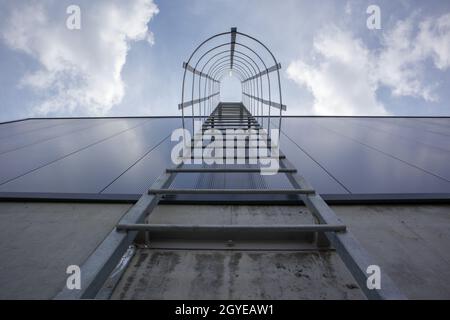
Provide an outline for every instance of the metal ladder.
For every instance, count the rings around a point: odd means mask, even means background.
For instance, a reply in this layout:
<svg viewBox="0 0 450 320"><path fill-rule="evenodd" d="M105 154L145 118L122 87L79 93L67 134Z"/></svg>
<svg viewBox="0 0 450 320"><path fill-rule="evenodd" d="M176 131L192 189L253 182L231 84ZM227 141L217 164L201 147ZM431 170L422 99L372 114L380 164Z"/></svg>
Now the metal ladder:
<svg viewBox="0 0 450 320"><path fill-rule="evenodd" d="M153 224L143 223L131 224L119 223L116 228L120 231L144 231L150 233L165 233L169 234L195 232L197 236L201 233L225 237L231 239L239 233L252 234L256 237L261 234L279 235L291 233L332 232L346 232L346 227L339 220L328 222L322 222L318 224L286 225L278 225L273 226L263 225L195 225ZM191 156L193 150L204 147L202 138L205 133L212 129L226 132L227 129L253 129L258 131L262 129L257 121L242 104L220 104L206 120L197 136L198 141L203 143L199 146L194 143L191 148ZM274 194L309 195L315 194L314 189L304 183L293 184L293 189L240 189L236 188L206 189L191 188L187 189L175 189L166 187L158 188L152 188L148 190L149 194L161 196L170 195L193 194L197 195L202 194ZM166 173L170 175L168 180L172 180L175 174L190 173L259 173L261 168L241 167L236 164L215 166L208 165L200 167L184 164L175 168L167 168ZM280 155L279 160L284 162L280 163L280 167L276 172L287 174L293 178L297 171L292 165L288 164L285 155ZM250 160L254 158L246 152L244 160ZM250 148L247 138L244 148L247 152ZM321 240L319 244L326 247L326 241ZM194 159L189 157L182 160ZM264 140L271 139L265 136ZM234 159L238 157L235 152Z"/></svg>
<svg viewBox="0 0 450 320"><path fill-rule="evenodd" d="M289 234L315 233L318 248L334 248L341 258L368 299L405 299L386 273L382 274L382 289L369 289L366 284L368 275L366 272L369 265L376 264L351 234L347 228L320 196L297 171L282 152L278 152L279 166L278 174L285 174L292 187L288 189L194 189L175 189L170 187L177 175L185 173L259 173L261 168L245 167L227 164L216 166L181 164L168 169L154 182L152 186L125 215L110 234L82 266L82 283L89 284L78 294L64 289L56 298L93 298L127 249L133 242L139 232L153 233L211 235L228 239L240 233L256 237L269 234L280 237ZM296 195L316 218L317 224L286 225L195 225L153 224L145 223L146 219L164 196L182 194L287 194ZM251 129L259 131L263 128L242 103L234 104L220 103L204 122L199 133L200 137L212 129L227 133L225 129ZM247 138L245 146L246 153L243 159L252 160L249 151L250 146ZM194 136L192 148L204 148L204 145L196 146ZM238 158L237 152L233 157ZM192 155L187 158L194 159Z"/></svg>

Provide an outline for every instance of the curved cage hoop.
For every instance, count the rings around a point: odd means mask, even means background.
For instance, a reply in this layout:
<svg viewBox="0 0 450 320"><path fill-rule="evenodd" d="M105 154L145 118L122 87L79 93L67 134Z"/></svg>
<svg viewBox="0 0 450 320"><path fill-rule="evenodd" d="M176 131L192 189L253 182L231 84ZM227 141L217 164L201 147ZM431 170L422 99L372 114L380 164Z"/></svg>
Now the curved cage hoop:
<svg viewBox="0 0 450 320"><path fill-rule="evenodd" d="M192 120L192 129L196 118L203 121L215 110L220 101L221 82L227 73L231 72L241 81L241 90L242 104L252 114L261 119L262 127L270 133L270 129L274 115L279 119L277 130L281 130L281 124L282 114L287 108L283 105L280 74L281 65L266 45L259 40L242 32L238 32L236 27L227 32L219 33L210 37L198 45L192 53L187 61L182 64L184 70L182 83L181 102L178 107L182 114L183 129L185 126L186 109L190 108ZM270 58L263 59L264 55ZM226 39L221 43L222 38ZM245 44L242 40L246 40Z"/></svg>

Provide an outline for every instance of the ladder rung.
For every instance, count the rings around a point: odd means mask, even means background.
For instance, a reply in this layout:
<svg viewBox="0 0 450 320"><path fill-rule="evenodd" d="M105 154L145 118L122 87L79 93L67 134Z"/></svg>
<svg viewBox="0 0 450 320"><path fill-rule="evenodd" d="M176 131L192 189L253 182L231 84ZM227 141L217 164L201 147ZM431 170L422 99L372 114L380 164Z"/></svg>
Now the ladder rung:
<svg viewBox="0 0 450 320"><path fill-rule="evenodd" d="M274 146L269 145L265 146L251 146L247 145L245 146L240 146L234 145L229 148L226 144L222 144L224 145L219 149L238 149L253 150L266 148L269 149L275 148L277 147L276 145ZM190 149L193 150L200 150L205 149L210 146L208 145L191 145ZM215 148L219 148L220 147L213 147ZM255 141L257 140L252 140Z"/></svg>
<svg viewBox="0 0 450 320"><path fill-rule="evenodd" d="M259 173L264 169L260 168L175 168L173 169L166 169L167 174L168 173L176 172L193 173L204 173L202 172L209 173L221 172L226 173ZM276 172L283 173L296 173L297 171L296 169L284 168L279 168Z"/></svg>
<svg viewBox="0 0 450 320"><path fill-rule="evenodd" d="M249 133L240 133L239 132L230 134L232 136L249 136ZM204 136L214 136L214 134L213 133L209 134L210 133L203 133L199 135ZM225 132L221 133L223 135L227 136L226 130ZM263 133L263 136L267 136L269 135L264 135ZM252 135L251 133L250 135Z"/></svg>
<svg viewBox="0 0 450 320"><path fill-rule="evenodd" d="M253 139L248 139L248 137L243 138L239 139L237 138L239 137L235 137L235 140L240 141L271 141L271 138L267 138ZM193 138L191 138L192 143L193 142L197 141L201 141L202 140L201 137L197 137L197 139ZM212 135L203 135L206 136L214 136Z"/></svg>
<svg viewBox="0 0 450 320"><path fill-rule="evenodd" d="M252 127L256 127L260 128L261 127L259 124L255 123L249 123L251 124L244 122L240 123L210 123L204 124L201 126L210 128L213 127L228 127L248 127L248 126Z"/></svg>
<svg viewBox="0 0 450 320"><path fill-rule="evenodd" d="M250 118L220 118L210 119L210 118L204 121L209 123L224 122L228 122L232 123L239 122L247 122L256 123L258 122L254 119Z"/></svg>
<svg viewBox="0 0 450 320"><path fill-rule="evenodd" d="M213 129L216 130L223 131L230 130L230 128L212 127L214 128L207 128L209 129L203 128L202 129L203 132L208 131ZM238 129L248 129L248 128L244 127L242 128L235 128ZM254 127L253 128L249 128L251 129L259 129Z"/></svg>
<svg viewBox="0 0 450 320"><path fill-rule="evenodd" d="M226 121L230 122L243 121L247 121L256 122L256 119L255 119L251 117L227 118L221 118L223 117L212 118L210 117L205 120L206 121L212 122L219 121Z"/></svg>
<svg viewBox="0 0 450 320"><path fill-rule="evenodd" d="M232 120L220 119L216 119L218 120L206 120L205 123L250 123L257 123L257 121L252 119L248 119Z"/></svg>
<svg viewBox="0 0 450 320"><path fill-rule="evenodd" d="M220 116L213 116L208 118L208 119L212 119L217 120L215 119L224 120L228 120L245 119L256 119L252 116L247 116L245 115L241 116L237 115L233 116L227 115L224 115Z"/></svg>
<svg viewBox="0 0 450 320"><path fill-rule="evenodd" d="M250 119L242 118L243 119L236 118L238 119L217 119L208 121L204 121L204 122L209 124L214 123L214 124L219 123L231 123L229 124L238 123L248 123L257 124L258 122L258 121Z"/></svg>
<svg viewBox="0 0 450 320"><path fill-rule="evenodd" d="M220 125L202 126L202 131L205 131L213 129L220 130L228 130L232 129L240 130L253 129L257 129L262 128L258 125L248 125L244 124L242 125Z"/></svg>
<svg viewBox="0 0 450 320"><path fill-rule="evenodd" d="M195 233L200 232L208 232L215 233L219 232L234 233L250 233L254 232L263 233L286 233L309 232L342 232L346 231L346 226L338 224L334 225L326 224L313 224L291 225L185 225L163 224L117 224L116 229L120 231L138 231L161 232L191 232Z"/></svg>
<svg viewBox="0 0 450 320"><path fill-rule="evenodd" d="M220 126L226 127L241 126L245 126L245 127L249 126L253 126L257 127L261 126L257 123L253 122L249 123L244 121L245 122L239 122L231 123L225 122L227 123L217 122L213 122L215 123L209 122L210 123L205 123L201 126L207 127L205 126L212 127L210 126L218 127L222 127Z"/></svg>
<svg viewBox="0 0 450 320"><path fill-rule="evenodd" d="M315 189L151 189L147 191L150 194L186 194L315 194Z"/></svg>
<svg viewBox="0 0 450 320"><path fill-rule="evenodd" d="M285 156L283 155L278 156L280 157L268 157L266 156L262 157L258 156L254 157L244 156L244 157L233 155L235 156L229 156L228 158L231 159L241 159L250 160L267 159L265 160L274 159L285 159ZM190 159L194 160L195 158L195 156L193 155L189 157L178 157L178 159ZM220 157L208 157L202 156L204 157L200 157L200 159L220 159ZM225 154L222 158L227 160L227 156Z"/></svg>
<svg viewBox="0 0 450 320"><path fill-rule="evenodd" d="M252 118L213 118L215 119L208 118L205 122L215 123L216 122L228 122L232 123L237 122L248 122L257 123L257 120Z"/></svg>

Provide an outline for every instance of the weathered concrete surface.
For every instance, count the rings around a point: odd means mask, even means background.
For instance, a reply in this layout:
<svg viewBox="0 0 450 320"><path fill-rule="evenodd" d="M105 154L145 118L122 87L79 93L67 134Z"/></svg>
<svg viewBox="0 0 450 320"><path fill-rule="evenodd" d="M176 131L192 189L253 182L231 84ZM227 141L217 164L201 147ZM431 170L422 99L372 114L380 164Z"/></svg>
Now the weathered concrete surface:
<svg viewBox="0 0 450 320"><path fill-rule="evenodd" d="M306 251L282 251L202 250L140 249L133 259L113 294L112 299L352 299L363 298L362 293L336 253L325 253ZM237 206L233 205L221 206L187 206L164 205L157 208L147 220L152 223L177 224L200 224L247 225L306 224L315 223L312 215L304 207L284 206ZM260 243L260 247L266 247L267 243ZM166 248L171 248L169 243Z"/></svg>
<svg viewBox="0 0 450 320"><path fill-rule="evenodd" d="M381 272L387 272L403 293L410 299L450 299L450 205L394 205L372 206L334 206L333 208L349 227L350 231L357 237L374 259L373 264L378 264L381 268Z"/></svg>
<svg viewBox="0 0 450 320"><path fill-rule="evenodd" d="M70 264L81 264L110 231L130 205L111 204L33 203L13 203L1 202L0 210L0 298L52 298L64 284L66 278L65 269ZM335 210L374 259L374 264L380 265L382 272L387 272L407 297L415 299L450 299L450 205L392 205L372 206L333 206ZM225 224L278 224L311 223L313 219L307 210L301 207L217 206L161 206L149 217L152 223ZM344 297L341 285L347 285L340 273L341 267L335 270L338 291L320 293L311 288L312 283L305 277L298 278L281 268L265 269L247 253L241 253L237 278L247 279L260 277L258 281L281 281L287 289L285 296L289 297L292 288L309 288L315 297ZM302 252L289 252L283 259L292 271L296 269L292 261L303 261L306 265L319 262L324 268L335 260L342 265L339 259L332 257L324 258L320 256L301 257ZM237 259L234 252L226 251L220 258L213 255L214 251L204 250L190 256L179 251L180 269L183 261L195 268L196 255L211 253L210 261L223 261L224 268ZM140 263L145 267L152 258L167 264L175 255L164 256L160 254L154 257L148 249L148 256ZM232 287L235 298L239 293L238 284L230 285L224 286L217 294L228 295ZM273 252L259 258L266 263L275 259ZM306 267L304 272L313 279L318 276ZM129 288L124 298L130 298L133 290ZM182 290L183 282L179 280L177 290ZM294 280L292 286L284 278ZM243 271L247 267L253 272L247 273ZM317 279L319 285L326 279ZM267 270L266 274L255 270ZM281 296L279 290L273 296ZM125 288L125 283L121 283L121 288ZM115 296L120 298L119 290ZM128 281L125 276L121 281ZM302 298L301 293L295 298ZM169 292L163 294L170 296Z"/></svg>
<svg viewBox="0 0 450 320"><path fill-rule="evenodd" d="M226 205L219 206L201 205L161 205L155 209L149 217L148 221L152 223L171 224L200 224L204 225L213 224L236 225L246 225L250 224L257 225L296 224L306 224L315 223L311 214L305 207L295 206L248 206Z"/></svg>
<svg viewBox="0 0 450 320"><path fill-rule="evenodd" d="M225 205L220 206L200 205L161 205L155 209L148 219L149 223L159 224L216 225L280 225L313 224L314 220L309 211L303 207L287 206L247 206ZM281 248L286 250L293 249L308 249L315 248L314 242L314 233L305 233L294 236L298 241L293 241L293 235L285 235L286 238L275 240L266 241L260 238L256 241L252 241L252 237L248 237L246 241L238 236L232 239L234 249L277 249ZM213 235L211 238L198 240L194 239L195 235L181 240L161 241L152 237L150 244L152 248L162 248L173 249L178 248L201 249L219 249L228 247L227 242ZM143 242L143 236L138 242Z"/></svg>
<svg viewBox="0 0 450 320"><path fill-rule="evenodd" d="M112 299L360 299L364 298L361 292L341 261L334 253L290 252L232 251L162 250L140 249L134 257L113 294Z"/></svg>
<svg viewBox="0 0 450 320"><path fill-rule="evenodd" d="M450 205L371 205L369 206L334 206L333 208L349 227L350 231L356 236L363 246L374 259L373 264L380 265L382 273L387 272L400 289L410 299L450 299ZM195 223L203 221L203 223L245 224L250 223L258 224L295 223L307 223L311 221L311 216L305 208L299 207L261 207L227 206L212 208L208 206L161 206L149 220L156 223Z"/></svg>
<svg viewBox="0 0 450 320"><path fill-rule="evenodd" d="M22 203L0 202L0 299L49 299L54 297L65 284L67 266L73 264L80 265L106 236L129 207L129 205L56 203Z"/></svg>

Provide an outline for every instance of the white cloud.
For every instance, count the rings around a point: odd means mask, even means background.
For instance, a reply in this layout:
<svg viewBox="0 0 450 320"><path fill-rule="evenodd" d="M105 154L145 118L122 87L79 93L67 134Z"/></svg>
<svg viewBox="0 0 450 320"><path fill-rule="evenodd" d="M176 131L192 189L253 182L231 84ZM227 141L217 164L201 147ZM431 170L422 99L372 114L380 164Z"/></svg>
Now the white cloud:
<svg viewBox="0 0 450 320"><path fill-rule="evenodd" d="M398 22L392 30L384 34L381 42L382 48L377 59L378 68L377 68L379 83L391 88L393 96L403 96L420 97L428 101L434 101L438 99L433 93L433 85L426 85L423 80L424 72L424 67L422 63L428 56L429 52L425 54L422 43L414 35L414 21L412 18Z"/></svg>
<svg viewBox="0 0 450 320"><path fill-rule="evenodd" d="M450 66L450 13L440 17L436 20L429 18L425 20L421 23L419 28L420 30L416 40L418 44L416 50L419 50L423 58L424 57L431 56L436 67L442 70L447 70Z"/></svg>
<svg viewBox="0 0 450 320"><path fill-rule="evenodd" d="M301 86L306 86L314 96L313 112L317 114L324 115L340 114L351 115L362 113L371 114L385 114L382 104L377 101L376 94L377 83L373 76L374 67L371 54L361 41L354 38L350 32L343 31L335 26L326 30L314 40L314 53L320 56L322 61L317 65L310 65L299 60L290 64L287 70L288 76Z"/></svg>
<svg viewBox="0 0 450 320"><path fill-rule="evenodd" d="M24 75L21 84L35 90L43 98L34 111L38 114L65 114L73 112L92 115L101 115L106 113L123 99L125 87L120 74L125 63L130 42L144 40L153 43L153 35L148 29L147 24L159 10L152 0L133 0L129 1L113 0L81 1L77 2L81 8L81 30L70 30L66 28L66 7L72 3L49 1L14 1L9 8L1 8L8 13L0 24L1 29L0 34L4 42L11 48L28 54L39 62L39 68L33 72Z"/></svg>
<svg viewBox="0 0 450 320"><path fill-rule="evenodd" d="M352 6L350 2L348 1L347 0L345 7L345 11L346 15L351 15L352 13Z"/></svg>
<svg viewBox="0 0 450 320"><path fill-rule="evenodd" d="M356 37L349 31L336 27L329 27L320 31L319 36L315 37L313 45L313 55L319 57L318 61L309 64L301 60L293 61L289 66L287 70L288 77L301 86L307 88L314 96L313 111L317 114L343 114L350 115L365 114L370 115L377 114L381 115L386 113L384 106L377 98L377 90L382 86L388 87L394 96L409 96L423 99L427 101L437 101L438 97L435 92L438 82L429 83L425 81L426 69L425 63L431 60L437 69L442 71L450 68L450 13L435 19L428 18L417 23L415 18L399 21L392 30L383 33L379 50L370 51L362 40Z"/></svg>

